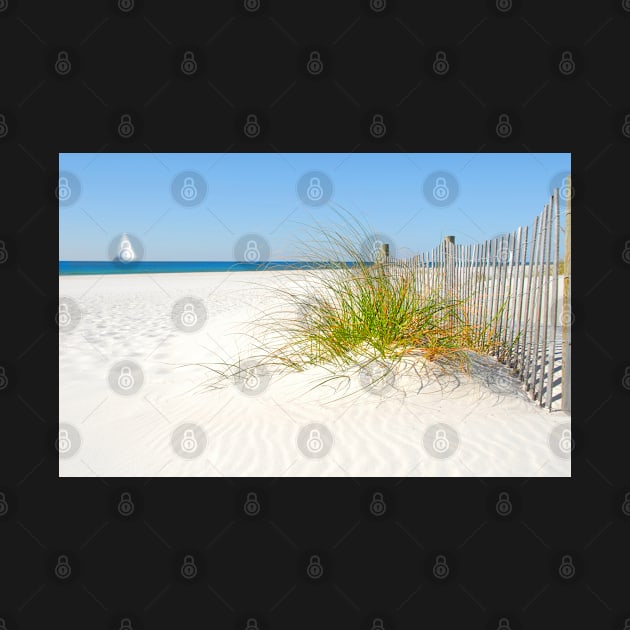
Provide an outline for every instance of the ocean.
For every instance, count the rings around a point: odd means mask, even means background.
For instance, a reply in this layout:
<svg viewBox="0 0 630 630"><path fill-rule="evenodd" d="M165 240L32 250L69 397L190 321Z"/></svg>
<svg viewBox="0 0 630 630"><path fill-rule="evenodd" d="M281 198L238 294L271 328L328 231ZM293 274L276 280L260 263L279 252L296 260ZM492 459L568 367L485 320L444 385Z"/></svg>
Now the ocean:
<svg viewBox="0 0 630 630"><path fill-rule="evenodd" d="M163 273L210 272L227 272L278 270L295 270L329 268L331 264L320 262L288 261L271 261L262 263L249 263L230 261L135 261L131 263L125 263L118 261L59 261L59 275L105 275L112 274ZM345 263L352 268L353 263Z"/></svg>

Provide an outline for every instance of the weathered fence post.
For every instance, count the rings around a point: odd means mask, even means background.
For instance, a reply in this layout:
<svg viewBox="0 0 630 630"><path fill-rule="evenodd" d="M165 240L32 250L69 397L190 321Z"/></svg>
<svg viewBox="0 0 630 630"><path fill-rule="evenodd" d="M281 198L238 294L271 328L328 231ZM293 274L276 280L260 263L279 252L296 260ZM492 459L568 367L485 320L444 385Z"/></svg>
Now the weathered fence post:
<svg viewBox="0 0 630 630"><path fill-rule="evenodd" d="M375 253L374 269L380 274L386 273L390 273L393 271L390 269L389 248L389 244L383 243L382 242Z"/></svg>
<svg viewBox="0 0 630 630"><path fill-rule="evenodd" d="M571 206L572 188L570 174L566 179L566 185L565 192L566 196L565 215L565 245L563 279L563 304L561 316L562 320L562 398L561 409L566 412L571 412L571 323L572 318L571 307Z"/></svg>
<svg viewBox="0 0 630 630"><path fill-rule="evenodd" d="M384 263L389 263L389 243L381 243L379 250L377 253L377 261Z"/></svg>

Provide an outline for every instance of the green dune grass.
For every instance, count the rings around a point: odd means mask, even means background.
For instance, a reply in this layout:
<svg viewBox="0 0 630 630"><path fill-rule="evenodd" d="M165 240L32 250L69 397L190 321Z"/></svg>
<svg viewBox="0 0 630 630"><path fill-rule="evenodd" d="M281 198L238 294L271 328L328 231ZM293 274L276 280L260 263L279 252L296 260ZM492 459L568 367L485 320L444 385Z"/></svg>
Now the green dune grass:
<svg viewBox="0 0 630 630"><path fill-rule="evenodd" d="M301 261L326 262L325 268L302 269L295 277L285 274L286 286L272 288L280 308L274 312L262 311L255 323L257 330L248 336L256 349L244 360L210 369L225 383L225 379L246 379L253 369L261 373L285 373L305 370L317 366L325 367L329 376L322 379L322 384L337 379L347 379L347 371L355 369L379 374L376 380L387 379L402 363L437 368L441 372L468 371L471 352L501 356L503 351L497 333L497 321L503 312L501 308L494 319L479 326L473 325L469 313L473 296L457 299L438 281L429 288L419 283L413 269L405 265L396 267L374 259L372 233L344 210L339 210L340 223L332 227L307 228L308 237L300 243ZM432 273L441 274L444 270L437 269Z"/></svg>
<svg viewBox="0 0 630 630"><path fill-rule="evenodd" d="M467 368L467 352L497 352L496 320L501 316L501 309L494 320L475 327L468 317L470 295L465 299L457 299L446 291L443 284L430 289L419 284L413 269L405 266L396 268L378 261L366 260L373 238L370 232L346 213L339 213L342 225L332 228L317 227L302 252L306 260L327 260L331 268L329 272L307 271L306 294L280 288L283 299L295 308L295 316L283 318L281 327L284 343L272 352L273 360L297 370L312 365L334 364L344 366L356 363L358 358L383 361L391 365L404 358L415 356L455 367Z"/></svg>

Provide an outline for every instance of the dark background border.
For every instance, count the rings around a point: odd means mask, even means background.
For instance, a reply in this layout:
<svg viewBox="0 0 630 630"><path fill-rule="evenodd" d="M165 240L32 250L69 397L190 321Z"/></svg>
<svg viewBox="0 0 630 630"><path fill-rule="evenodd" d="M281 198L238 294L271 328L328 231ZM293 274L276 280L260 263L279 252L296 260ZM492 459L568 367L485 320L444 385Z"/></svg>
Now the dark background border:
<svg viewBox="0 0 630 630"><path fill-rule="evenodd" d="M630 362L624 301L630 266L621 258L630 236L626 191L630 138L623 125L629 112L630 6L629 2L553 2L355 2L264 0L253 13L237 2L159 4L136 0L130 12L116 2L0 0L0 117L1 238L8 256L0 266L2 335L0 362L7 378L1 391L0 489L5 500L0 516L0 615L7 628L54 627L120 628L124 617L132 628L213 627L245 628L250 617L259 628L378 628L377 617L386 630L409 627L498 628L504 616L510 628L622 627L630 614L627 576L630 519L621 508L630 485L627 451L627 391L622 378ZM574 326L573 479L244 480L214 479L58 479L55 442L58 413L58 335L54 320L57 296L58 206L54 195L59 151L238 151L571 152L576 195L573 201ZM260 518L247 518L240 508L242 496L255 488L263 506ZM509 491L516 509L510 519L498 519L494 507L499 491ZM383 492L390 510L375 519L365 505L374 490ZM258 113L262 134L253 140L242 135L242 121L248 112ZM196 557L199 572L193 581L182 580L179 570L184 554ZM199 68L192 78L178 71L184 50L194 50ZM309 582L304 569L313 553L322 556L323 578ZM437 554L446 555L451 571L446 581L435 580L431 570ZM499 113L509 113L514 133L505 140L493 133ZM136 510L124 519L115 508L122 491L132 492ZM368 122L380 112L389 131L382 139L371 138ZM131 115L136 133L123 140L116 131L121 114ZM432 72L436 51L445 50L451 68L443 77ZM311 52L319 51L324 70L315 78L304 69ZM575 575L567 580L558 577L558 565L567 553L574 559ZM53 571L60 554L69 556L71 578L59 579ZM62 77L54 69L60 51L67 51L72 70ZM575 64L569 76L559 72L559 62L568 50Z"/></svg>

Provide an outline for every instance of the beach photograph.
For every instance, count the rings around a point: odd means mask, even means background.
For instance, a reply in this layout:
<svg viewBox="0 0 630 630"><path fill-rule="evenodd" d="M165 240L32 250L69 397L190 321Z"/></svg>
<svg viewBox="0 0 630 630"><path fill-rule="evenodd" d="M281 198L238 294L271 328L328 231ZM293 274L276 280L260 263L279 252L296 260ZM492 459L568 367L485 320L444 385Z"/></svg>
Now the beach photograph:
<svg viewBox="0 0 630 630"><path fill-rule="evenodd" d="M60 477L571 477L571 430L571 155L567 153L147 153L60 153L57 192L59 207L59 430L57 444Z"/></svg>

